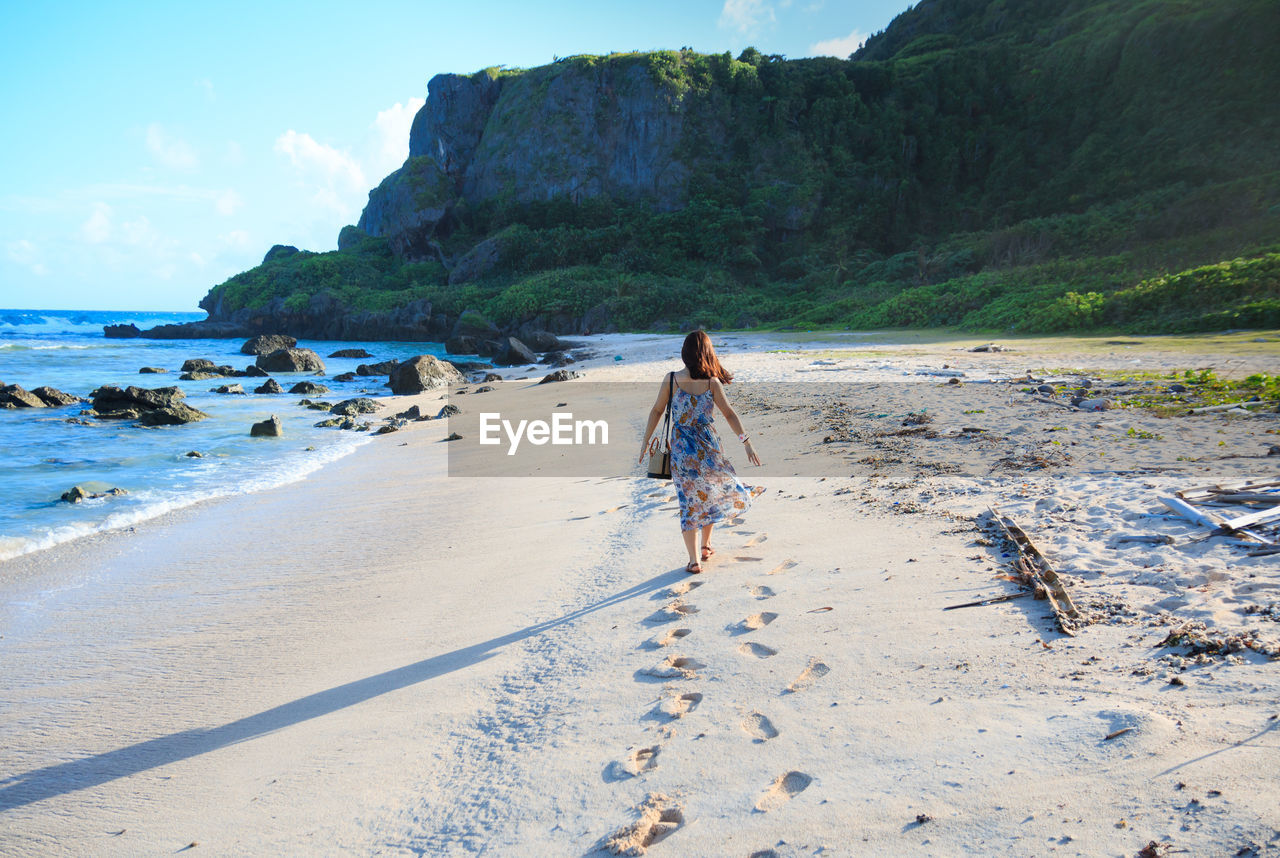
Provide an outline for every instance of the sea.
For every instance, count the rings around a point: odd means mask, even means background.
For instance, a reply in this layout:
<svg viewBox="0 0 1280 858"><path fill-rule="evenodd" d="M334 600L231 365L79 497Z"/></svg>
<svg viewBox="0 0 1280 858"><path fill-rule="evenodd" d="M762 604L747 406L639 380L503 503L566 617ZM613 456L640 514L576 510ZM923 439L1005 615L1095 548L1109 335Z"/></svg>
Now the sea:
<svg viewBox="0 0 1280 858"><path fill-rule="evenodd" d="M368 433L314 427L329 414L299 406L300 395L251 393L265 378L248 378L179 381L183 361L201 357L242 370L255 360L239 351L244 340L184 340L107 339L104 325L134 323L140 328L203 319L205 313L0 310L0 384L18 384L29 390L44 384L84 398L101 385L182 388L188 404L210 414L209 419L179 426L147 427L88 418L89 426L69 422L90 404L44 409L0 409L0 562L96 532L126 527L202 501L263 490L298 480L371 441ZM445 356L441 343L302 341L298 345L315 350L327 366L324 379L309 373L273 374L286 391L299 380L312 380L330 387L330 393L306 398L337 402L351 397L390 395L382 375L338 383L331 378L365 363L424 354ZM78 485L96 493L119 487L128 493L68 504L61 494ZM250 424L278 415L284 426L281 438L251 438ZM330 358L332 351L363 347L373 358ZM240 382L247 395L216 394L213 387ZM166 374L139 374L143 366L166 368Z"/></svg>

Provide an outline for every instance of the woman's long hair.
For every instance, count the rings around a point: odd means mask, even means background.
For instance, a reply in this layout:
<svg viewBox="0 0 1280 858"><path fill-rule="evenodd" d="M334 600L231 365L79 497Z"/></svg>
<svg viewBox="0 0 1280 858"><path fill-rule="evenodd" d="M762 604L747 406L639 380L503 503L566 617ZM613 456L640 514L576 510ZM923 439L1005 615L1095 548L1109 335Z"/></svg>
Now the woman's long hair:
<svg viewBox="0 0 1280 858"><path fill-rule="evenodd" d="M681 352L682 359L692 378L699 379L717 378L725 385L732 381L733 375L721 365L715 353L710 337L702 329L688 333L684 341Z"/></svg>

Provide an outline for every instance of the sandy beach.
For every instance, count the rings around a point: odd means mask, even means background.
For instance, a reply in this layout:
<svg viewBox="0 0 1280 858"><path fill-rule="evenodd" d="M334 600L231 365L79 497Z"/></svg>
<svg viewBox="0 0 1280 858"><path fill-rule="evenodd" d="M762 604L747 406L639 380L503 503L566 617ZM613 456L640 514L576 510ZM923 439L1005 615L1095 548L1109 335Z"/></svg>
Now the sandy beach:
<svg viewBox="0 0 1280 858"><path fill-rule="evenodd" d="M768 466L764 492L745 519L716 529L717 554L700 577L685 574L671 484L634 477L451 478L445 439L459 418L413 422L296 483L194 507L3 563L0 575L0 855L529 855L646 854L655 855L1280 855L1280 556L1172 515L1161 499L1198 487L1280 479L1280 415L1272 408L1190 415L1124 407L1092 413L1068 406L1074 388L1124 404L1157 375L1208 368L1227 378L1280 370L1274 333L1198 337L1012 341L1000 352L970 352L981 340L846 335L715 335L715 345L739 382L729 391ZM546 395L569 398L577 383L652 382L677 365L679 336L584 337L592 356ZM1080 615L1065 631L1045 600L1028 597L948 611L947 606L1018 593L1013 552L990 521L991 507L1020 524L1060 575ZM447 391L389 400L382 413L439 411ZM447 400L469 409L475 392ZM744 481L753 474L731 446Z"/></svg>

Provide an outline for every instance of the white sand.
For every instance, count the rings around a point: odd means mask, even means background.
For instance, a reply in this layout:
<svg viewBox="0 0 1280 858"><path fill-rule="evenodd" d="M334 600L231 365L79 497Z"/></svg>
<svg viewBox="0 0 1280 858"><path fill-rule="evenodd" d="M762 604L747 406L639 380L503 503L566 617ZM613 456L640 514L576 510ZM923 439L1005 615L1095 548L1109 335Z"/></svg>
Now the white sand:
<svg viewBox="0 0 1280 858"><path fill-rule="evenodd" d="M1277 663L1253 651L1190 665L1155 644L1184 619L1275 640L1275 622L1245 610L1275 603L1280 557L1246 558L1222 539L1193 544L1197 528L1151 514L1170 489L1280 471L1276 459L1218 459L1217 438L1254 454L1276 417L1162 420L1163 441L1145 445L1122 434L1155 418L1131 414L1086 415L1031 404L994 385L948 386L915 370L959 365L968 379L1022 375L1031 351L989 355L956 352L957 345L868 346L860 359L839 352L858 338L832 343L728 335L724 358L742 379L878 381L868 413L929 409L937 426L985 424L995 438L977 459L1040 449L1059 435L1075 440L1073 464L1045 471L928 472L928 463L958 459L959 441L877 435L894 418L851 417L849 442L820 444L829 427L816 401L804 418L742 408L763 456L807 451L831 458L831 478L773 478L743 525L716 529L719 553L702 577L685 576L669 486L645 479L447 479L443 422L414 423L295 485L189 509L125 533L103 534L0 566L0 855L60 855L206 854L572 855L646 843L650 855L1132 855L1152 841L1196 854L1275 854L1280 848ZM1063 574L1082 608L1113 617L1065 638L1037 600L944 612L943 606L1008 592L1006 560L969 519L993 501L1020 521ZM1158 345L1037 353L1034 367L1203 366L1215 360L1246 372L1267 356L1160 351ZM602 355L583 366L589 380L658 380L679 343L671 337L589 338ZM1114 535L1129 532L1174 534L1175 545L1111 548ZM1093 466L1100 450L1138 475ZM900 447L908 461L883 464Z"/></svg>

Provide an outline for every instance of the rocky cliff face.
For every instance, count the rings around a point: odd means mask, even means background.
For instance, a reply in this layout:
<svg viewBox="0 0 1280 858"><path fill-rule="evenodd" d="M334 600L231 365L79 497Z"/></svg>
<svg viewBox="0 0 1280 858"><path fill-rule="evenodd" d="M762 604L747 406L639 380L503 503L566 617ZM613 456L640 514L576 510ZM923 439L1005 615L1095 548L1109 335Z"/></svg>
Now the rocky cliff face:
<svg viewBox="0 0 1280 858"><path fill-rule="evenodd" d="M438 255L432 244L449 212L460 197L476 204L495 199L525 202L563 197L575 202L605 194L616 199L649 199L659 210L671 210L683 204L690 170L679 154L686 114L679 92L656 79L640 59L632 61L586 62L566 61L511 76L437 74L429 83L427 101L415 118L411 132L409 161L372 192L358 226L371 235L388 238L396 254L410 258L433 258Z"/></svg>

